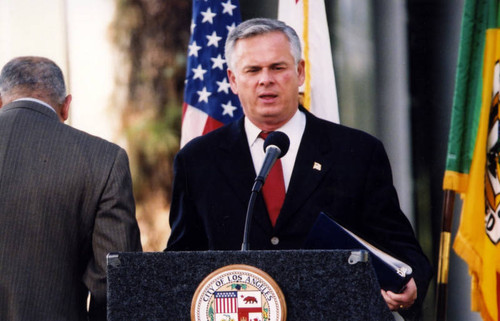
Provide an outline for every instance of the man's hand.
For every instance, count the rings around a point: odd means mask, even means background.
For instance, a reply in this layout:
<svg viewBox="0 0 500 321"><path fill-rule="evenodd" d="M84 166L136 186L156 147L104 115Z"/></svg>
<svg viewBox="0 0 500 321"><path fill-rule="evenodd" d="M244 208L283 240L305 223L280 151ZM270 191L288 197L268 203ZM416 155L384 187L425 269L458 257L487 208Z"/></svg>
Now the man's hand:
<svg viewBox="0 0 500 321"><path fill-rule="evenodd" d="M390 291L381 290L381 293L388 306L391 311L402 310L410 308L414 303L417 298L417 290L416 283L412 277L405 287L404 291L398 294Z"/></svg>

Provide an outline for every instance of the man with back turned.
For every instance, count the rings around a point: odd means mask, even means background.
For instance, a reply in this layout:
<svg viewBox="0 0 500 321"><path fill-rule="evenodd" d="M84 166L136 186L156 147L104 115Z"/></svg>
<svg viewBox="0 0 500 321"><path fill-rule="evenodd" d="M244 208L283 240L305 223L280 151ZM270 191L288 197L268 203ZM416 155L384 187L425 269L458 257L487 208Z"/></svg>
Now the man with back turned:
<svg viewBox="0 0 500 321"><path fill-rule="evenodd" d="M61 70L53 61L40 57L17 57L3 67L0 78L0 320L106 320L106 256L108 252L141 251L140 235L135 215L135 205L128 159L125 151L116 145L73 128L63 123L68 117L71 95L67 95ZM90 308L87 312L87 297L90 292Z"/></svg>
<svg viewBox="0 0 500 321"><path fill-rule="evenodd" d="M271 201L259 193L255 206L250 239L251 249L264 250L301 249L320 212L326 213L332 218L375 245L410 265L413 269L413 277L400 294L380 290L390 310L397 310L407 317L417 317L432 274L430 265L415 237L411 225L400 209L397 194L393 186L390 165L382 143L368 134L317 118L299 105L299 87L305 79L304 62L301 58L300 42L294 30L281 22L268 19L253 19L244 22L230 33L226 42L226 57L231 88L238 95L245 114L244 118L191 141L177 154L174 166L175 175L170 220L172 231L166 250L238 250L242 243L246 209L251 189L264 157L261 134L279 130L289 136L290 144L288 152L281 160L285 197L283 203L279 205L277 219L269 216Z"/></svg>

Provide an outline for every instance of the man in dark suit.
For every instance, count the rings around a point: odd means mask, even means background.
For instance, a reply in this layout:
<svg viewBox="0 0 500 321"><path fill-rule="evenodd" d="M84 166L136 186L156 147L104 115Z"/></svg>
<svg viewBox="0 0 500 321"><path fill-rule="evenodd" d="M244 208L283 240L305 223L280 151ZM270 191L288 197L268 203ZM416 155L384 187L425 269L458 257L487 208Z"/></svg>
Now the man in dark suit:
<svg viewBox="0 0 500 321"><path fill-rule="evenodd" d="M5 64L0 77L0 320L106 320L106 256L109 252L126 251L141 251L140 235L135 215L135 208L128 159L125 151L116 145L63 124L68 117L71 95L67 96L62 72L54 62L40 57L18 57ZM90 308L87 312L87 297L90 292Z"/></svg>
<svg viewBox="0 0 500 321"><path fill-rule="evenodd" d="M320 212L324 212L365 239L413 267L413 277L401 294L380 290L390 310L399 310L403 314L416 316L426 292L432 273L430 265L415 238L411 225L400 209L397 194L393 186L390 165L382 143L368 134L317 118L299 105L298 87L303 83L305 75L299 40L294 30L279 21L264 19L252 19L241 24L229 34L226 44L226 56L229 80L233 91L239 96L245 115L242 119L191 141L176 156L174 167L175 174L170 219L172 230L166 250L237 250L241 247L247 206L251 189L264 157L260 132L282 131L290 137L290 150L281 160L286 195L275 224L269 217L265 198L259 195L255 205L250 240L251 249L279 250L301 248Z"/></svg>

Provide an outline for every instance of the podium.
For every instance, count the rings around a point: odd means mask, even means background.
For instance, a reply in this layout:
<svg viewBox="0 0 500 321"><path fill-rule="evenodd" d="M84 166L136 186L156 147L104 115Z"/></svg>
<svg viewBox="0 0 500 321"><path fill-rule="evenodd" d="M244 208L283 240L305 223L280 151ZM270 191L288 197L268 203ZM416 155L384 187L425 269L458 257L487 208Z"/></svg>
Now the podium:
<svg viewBox="0 0 500 321"><path fill-rule="evenodd" d="M287 311L287 320L395 320L382 297L368 252L359 250L286 250L284 251L204 251L184 252L112 253L108 255L107 277L108 291L108 321L127 320L190 320L191 302L198 286L210 273L224 266L235 264L244 264L253 266L265 272L275 281L282 291L285 298Z"/></svg>

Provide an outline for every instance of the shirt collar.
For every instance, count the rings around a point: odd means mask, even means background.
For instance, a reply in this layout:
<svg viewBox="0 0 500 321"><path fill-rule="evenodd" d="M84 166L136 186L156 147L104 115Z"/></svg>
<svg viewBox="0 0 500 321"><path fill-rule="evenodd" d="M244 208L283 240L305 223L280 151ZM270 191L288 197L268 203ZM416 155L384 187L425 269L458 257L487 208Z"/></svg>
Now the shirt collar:
<svg viewBox="0 0 500 321"><path fill-rule="evenodd" d="M305 122L306 120L305 115L302 111L298 110L294 115L289 121L275 131L280 131L286 134L290 139L290 141L300 141L302 135L305 127ZM250 146L254 144L259 136L262 130L259 128L248 119L248 117L245 117L244 122L245 129L248 141Z"/></svg>
<svg viewBox="0 0 500 321"><path fill-rule="evenodd" d="M250 146L254 145L259 135L262 130L252 123L248 118L249 117L245 117L244 121L245 129L248 141Z"/></svg>

